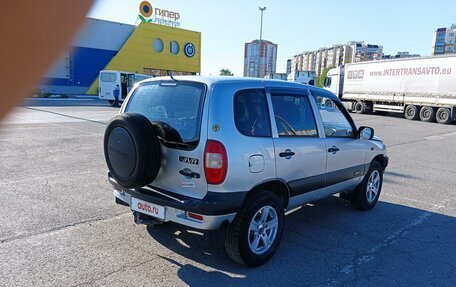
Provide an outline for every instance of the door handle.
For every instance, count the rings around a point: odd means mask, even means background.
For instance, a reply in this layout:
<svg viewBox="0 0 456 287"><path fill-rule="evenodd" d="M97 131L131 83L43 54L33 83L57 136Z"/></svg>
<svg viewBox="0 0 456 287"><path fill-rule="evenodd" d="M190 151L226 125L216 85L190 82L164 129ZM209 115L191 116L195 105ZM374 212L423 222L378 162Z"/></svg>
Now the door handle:
<svg viewBox="0 0 456 287"><path fill-rule="evenodd" d="M193 172L191 170L187 168L180 170L179 173L180 174L187 177L194 178L200 178L200 174Z"/></svg>
<svg viewBox="0 0 456 287"><path fill-rule="evenodd" d="M336 154L340 149L335 146L334 144L332 147L328 149L328 152L335 154Z"/></svg>
<svg viewBox="0 0 456 287"><path fill-rule="evenodd" d="M295 153L289 149L287 149L283 152L279 153L280 158L281 157L284 157L288 159L295 155Z"/></svg>

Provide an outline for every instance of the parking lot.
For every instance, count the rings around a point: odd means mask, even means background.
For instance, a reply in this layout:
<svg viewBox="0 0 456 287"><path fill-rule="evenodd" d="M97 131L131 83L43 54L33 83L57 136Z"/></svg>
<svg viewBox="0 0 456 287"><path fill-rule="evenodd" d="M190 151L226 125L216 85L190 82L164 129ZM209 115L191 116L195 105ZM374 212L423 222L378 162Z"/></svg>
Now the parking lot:
<svg viewBox="0 0 456 287"><path fill-rule="evenodd" d="M0 124L0 286L203 286L456 286L456 125L444 125L406 120L398 116L382 115L353 115L357 125L371 126L387 144L390 164L385 174L382 194L376 208L368 212L356 211L345 201L332 197L304 207L286 217L285 230L279 250L270 262L258 268L249 268L237 265L228 258L222 245L214 239L205 240L201 233L186 229L176 224L168 224L150 229L135 224L128 208L116 205L106 177L107 170L103 154L103 135L106 122L118 111L94 99L36 99L17 109Z"/></svg>

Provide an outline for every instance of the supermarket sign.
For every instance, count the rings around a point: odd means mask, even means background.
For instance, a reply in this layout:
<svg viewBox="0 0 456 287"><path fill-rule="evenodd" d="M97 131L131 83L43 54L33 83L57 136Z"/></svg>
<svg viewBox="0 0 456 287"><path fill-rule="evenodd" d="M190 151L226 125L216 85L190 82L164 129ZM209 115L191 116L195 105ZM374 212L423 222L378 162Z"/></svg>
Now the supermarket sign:
<svg viewBox="0 0 456 287"><path fill-rule="evenodd" d="M155 8L147 1L142 1L140 4L138 18L144 23L152 23L167 26L174 27L176 28L181 26L179 20L180 18L180 13L172 11L159 8Z"/></svg>

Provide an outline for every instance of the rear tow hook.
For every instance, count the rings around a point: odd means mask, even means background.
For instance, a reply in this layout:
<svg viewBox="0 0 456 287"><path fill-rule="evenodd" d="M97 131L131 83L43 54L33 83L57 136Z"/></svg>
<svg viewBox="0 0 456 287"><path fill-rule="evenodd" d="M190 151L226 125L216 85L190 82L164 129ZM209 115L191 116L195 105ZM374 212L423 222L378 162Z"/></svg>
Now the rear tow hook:
<svg viewBox="0 0 456 287"><path fill-rule="evenodd" d="M157 225L163 224L163 221L160 220L147 215L142 214L136 211L133 211L134 221L137 224L142 225L146 225L150 227Z"/></svg>

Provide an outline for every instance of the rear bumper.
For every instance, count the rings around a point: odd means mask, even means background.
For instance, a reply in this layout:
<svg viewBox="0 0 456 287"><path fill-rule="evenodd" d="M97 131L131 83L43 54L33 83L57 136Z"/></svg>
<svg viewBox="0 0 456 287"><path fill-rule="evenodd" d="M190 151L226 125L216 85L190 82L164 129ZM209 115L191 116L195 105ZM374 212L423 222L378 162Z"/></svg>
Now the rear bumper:
<svg viewBox="0 0 456 287"><path fill-rule="evenodd" d="M128 206L130 206L132 197L165 207L165 221L170 221L194 228L204 230L216 230L226 221L231 222L242 204L247 192L232 192L228 193L212 192L208 192L204 198L200 199L193 198L150 187L145 187L137 189L127 189L120 186L112 176L108 173L108 181L114 186L114 195ZM195 213L203 216L203 220L201 221L188 217L187 212Z"/></svg>

